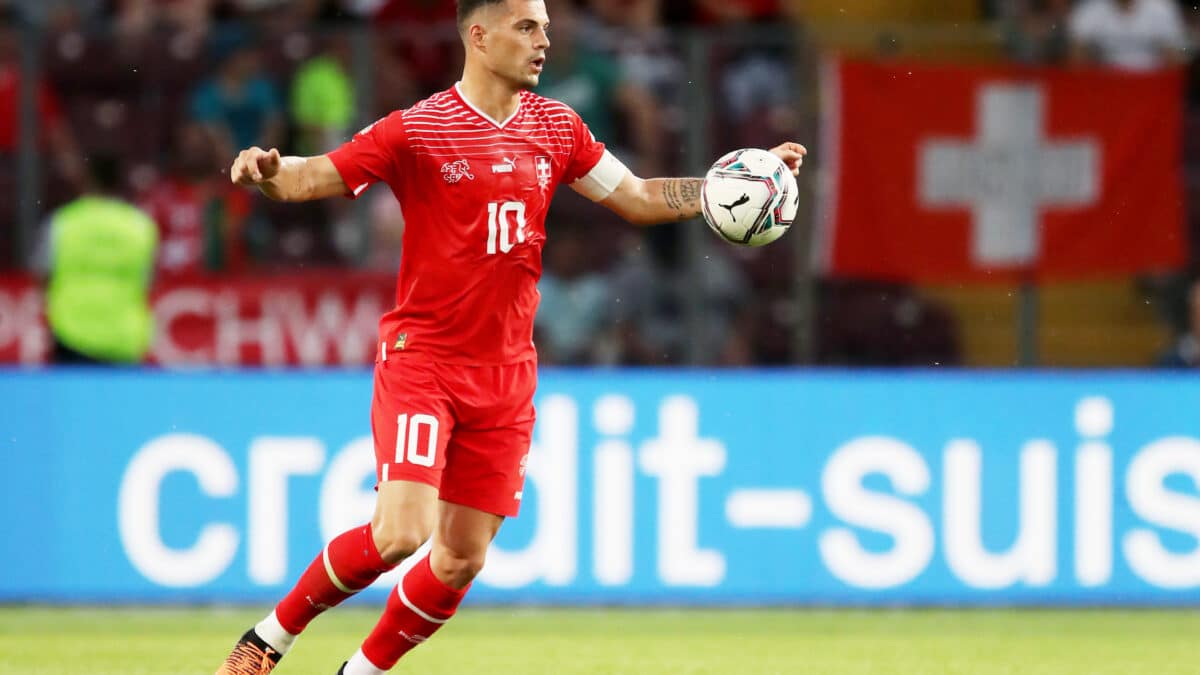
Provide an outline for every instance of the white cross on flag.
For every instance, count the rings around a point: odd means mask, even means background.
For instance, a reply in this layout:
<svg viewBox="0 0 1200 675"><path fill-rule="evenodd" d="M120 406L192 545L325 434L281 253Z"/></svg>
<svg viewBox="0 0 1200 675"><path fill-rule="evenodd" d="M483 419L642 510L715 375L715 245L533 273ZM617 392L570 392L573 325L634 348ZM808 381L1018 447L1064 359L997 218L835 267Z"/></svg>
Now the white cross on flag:
<svg viewBox="0 0 1200 675"><path fill-rule="evenodd" d="M818 224L817 261L828 274L932 283L1016 278L1079 279L1174 267L1182 263L1184 252L1181 166L1182 120L1181 80L1177 71L1135 75L1094 70L1012 69L1001 67L943 66L845 61L826 65L824 77L827 182Z"/></svg>

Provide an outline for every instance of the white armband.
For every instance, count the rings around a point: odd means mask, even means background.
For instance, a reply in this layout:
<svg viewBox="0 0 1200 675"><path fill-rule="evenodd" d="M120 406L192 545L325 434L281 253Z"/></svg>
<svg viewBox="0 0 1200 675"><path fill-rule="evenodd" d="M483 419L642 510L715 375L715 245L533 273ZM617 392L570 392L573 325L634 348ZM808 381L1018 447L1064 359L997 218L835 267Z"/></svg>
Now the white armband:
<svg viewBox="0 0 1200 675"><path fill-rule="evenodd" d="M570 185L572 189L591 200L597 202L604 200L616 190L629 171L627 167L606 149L602 156L593 169Z"/></svg>

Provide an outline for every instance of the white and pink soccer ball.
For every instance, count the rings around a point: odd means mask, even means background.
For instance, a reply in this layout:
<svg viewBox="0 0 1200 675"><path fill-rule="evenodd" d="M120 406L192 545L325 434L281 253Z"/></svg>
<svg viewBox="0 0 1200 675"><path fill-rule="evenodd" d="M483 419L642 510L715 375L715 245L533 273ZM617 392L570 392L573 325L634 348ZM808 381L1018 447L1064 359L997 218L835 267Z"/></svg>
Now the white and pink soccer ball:
<svg viewBox="0 0 1200 675"><path fill-rule="evenodd" d="M773 242L785 234L795 220L799 203L797 183L791 171L782 160L768 151L757 149L740 149L726 154L715 162L705 176L701 193L704 218L710 228L725 240L737 245L760 246Z"/></svg>

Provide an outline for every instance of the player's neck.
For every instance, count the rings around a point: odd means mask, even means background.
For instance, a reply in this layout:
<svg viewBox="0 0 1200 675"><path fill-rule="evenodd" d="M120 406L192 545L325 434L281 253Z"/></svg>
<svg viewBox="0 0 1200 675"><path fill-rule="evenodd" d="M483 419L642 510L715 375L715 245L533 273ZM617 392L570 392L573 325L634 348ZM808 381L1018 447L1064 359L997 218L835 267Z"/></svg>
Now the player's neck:
<svg viewBox="0 0 1200 675"><path fill-rule="evenodd" d="M467 103L499 124L509 119L517 109L520 99L520 90L495 77L475 72L469 68L465 70L459 85L459 91Z"/></svg>

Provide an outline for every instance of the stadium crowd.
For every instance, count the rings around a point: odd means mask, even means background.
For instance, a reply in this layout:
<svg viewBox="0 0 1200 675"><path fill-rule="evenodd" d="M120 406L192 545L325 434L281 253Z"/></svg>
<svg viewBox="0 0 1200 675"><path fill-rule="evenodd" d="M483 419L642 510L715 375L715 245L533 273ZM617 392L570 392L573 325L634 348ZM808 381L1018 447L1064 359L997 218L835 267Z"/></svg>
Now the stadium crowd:
<svg viewBox="0 0 1200 675"><path fill-rule="evenodd" d="M42 245L23 259L15 236L22 49L37 51L36 116L44 179L38 211L42 218L80 193L92 190L95 165L118 166L117 191L149 213L161 230L156 278L352 266L392 272L401 252L403 214L387 189L374 189L365 201L283 205L230 186L225 172L237 148L257 145L305 155L327 151L372 120L447 86L461 67L451 0L0 0L0 220L0 266L37 268ZM869 19L883 12L884 2L805 3L799 0L562 0L551 3L554 45L539 91L578 109L596 135L643 176L696 169L687 152L693 63L681 28L707 28L709 149L713 154L787 137L809 140L819 163L817 105L804 97L816 75L808 21L837 18L833 4ZM670 364L687 362L689 348L713 365L796 363L797 277L801 247L785 245L742 251L707 238L697 252L680 226L639 232L565 190L551 213L552 243L546 250L538 340L543 362L570 364ZM1124 0L1000 0L940 3L915 1L904 3L915 20L964 15L1005 26L1003 48L1011 58L1038 63L1085 61L1136 69L1188 61L1198 13L1168 0L1129 0L1130 7L1149 16L1128 35L1113 34L1110 11ZM961 350L952 314L915 290L894 283L819 282L816 351L807 357L819 362L877 365L955 364ZM699 303L704 321L700 345L683 317L690 303ZM1185 156L1194 174L1200 167L1200 134L1189 133ZM898 49L890 36L877 42L881 53ZM692 273L690 261L703 258L703 274ZM1168 317L1185 325L1184 311Z"/></svg>

